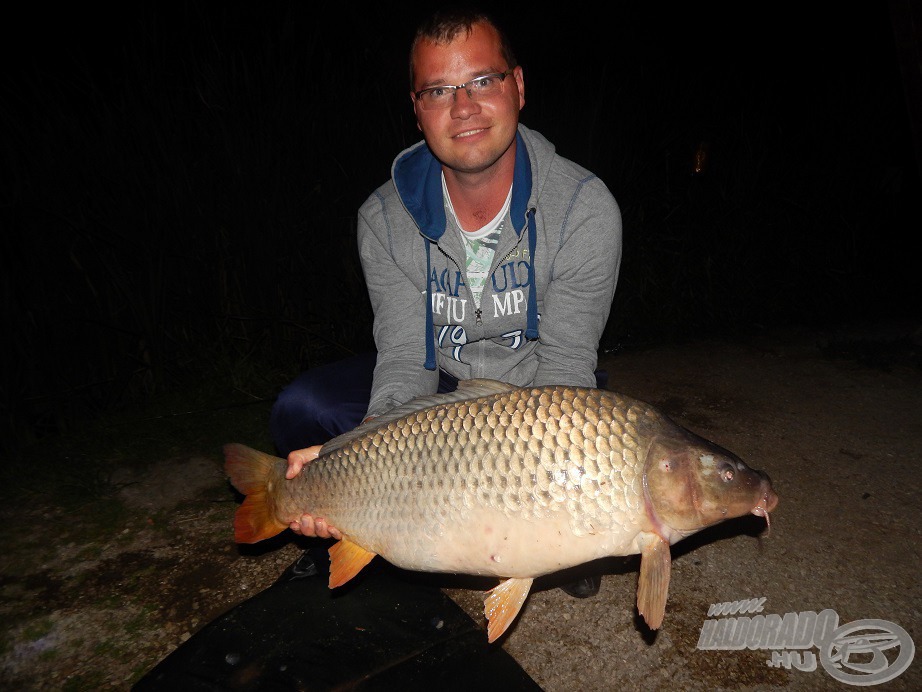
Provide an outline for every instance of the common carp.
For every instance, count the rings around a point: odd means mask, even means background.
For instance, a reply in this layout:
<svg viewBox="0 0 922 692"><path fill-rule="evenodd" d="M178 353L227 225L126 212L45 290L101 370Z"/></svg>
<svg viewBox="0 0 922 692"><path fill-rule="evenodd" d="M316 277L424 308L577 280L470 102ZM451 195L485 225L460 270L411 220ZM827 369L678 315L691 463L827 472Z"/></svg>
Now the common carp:
<svg viewBox="0 0 922 692"><path fill-rule="evenodd" d="M663 621L671 566L670 545L709 526L750 513L767 519L779 501L766 474L752 469L732 453L686 430L645 402L605 390L564 386L516 387L493 380L463 380L455 392L416 399L326 443L317 458L291 480L285 480L287 461L238 444L225 445L225 469L233 486L246 497L234 516L235 541L250 544L275 536L305 513L323 518L343 534L331 548L330 589L346 583L377 554L401 569L492 576L503 580L484 598L489 642L495 641L514 620L537 577L603 557L641 554L636 608L651 629L658 629Z"/></svg>

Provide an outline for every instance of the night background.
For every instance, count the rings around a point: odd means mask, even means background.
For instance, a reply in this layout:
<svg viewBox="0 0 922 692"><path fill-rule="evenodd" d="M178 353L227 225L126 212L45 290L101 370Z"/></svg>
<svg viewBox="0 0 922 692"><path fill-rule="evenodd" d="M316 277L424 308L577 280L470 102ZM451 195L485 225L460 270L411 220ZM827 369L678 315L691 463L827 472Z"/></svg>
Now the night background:
<svg viewBox="0 0 922 692"><path fill-rule="evenodd" d="M394 155L419 139L408 95L407 55L419 5L319 8L311 3L182 2L95 7L34 6L4 23L5 64L0 89L0 128L3 132L0 254L5 335L0 368L1 437L14 444L54 435L80 419L128 409L154 397L211 386L212 397L228 404L270 398L301 369L371 346L371 314L355 247L355 213L366 197L388 177ZM505 3L495 16L506 25L525 73L526 103L520 120L604 180L621 206L625 231L622 273L602 347L607 351L713 335L743 336L770 327L899 321L918 324L920 309L920 160L911 125L919 120L919 43L902 37L920 17L919 3L862 1L806 11L807 3L613 3L597 14L566 6L550 14Z"/></svg>

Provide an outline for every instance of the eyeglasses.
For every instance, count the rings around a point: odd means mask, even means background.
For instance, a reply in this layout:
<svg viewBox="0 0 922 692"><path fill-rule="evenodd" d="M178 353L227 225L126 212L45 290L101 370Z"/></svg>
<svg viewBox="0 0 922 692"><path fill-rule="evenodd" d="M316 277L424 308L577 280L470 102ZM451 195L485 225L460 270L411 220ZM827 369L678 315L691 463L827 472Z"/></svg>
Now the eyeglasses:
<svg viewBox="0 0 922 692"><path fill-rule="evenodd" d="M423 110L435 110L447 108L453 104L456 91L463 88L471 100L481 100L503 93L505 77L513 73L514 67L504 72L492 73L476 77L463 84L457 85L442 85L431 87L415 92L415 98Z"/></svg>

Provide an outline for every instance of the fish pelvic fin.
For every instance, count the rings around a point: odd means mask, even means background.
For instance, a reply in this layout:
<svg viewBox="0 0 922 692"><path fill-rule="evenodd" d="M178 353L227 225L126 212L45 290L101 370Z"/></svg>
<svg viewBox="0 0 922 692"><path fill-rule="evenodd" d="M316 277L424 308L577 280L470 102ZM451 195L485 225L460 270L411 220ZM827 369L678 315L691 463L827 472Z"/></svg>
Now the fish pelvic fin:
<svg viewBox="0 0 922 692"><path fill-rule="evenodd" d="M329 583L329 588L336 588L346 583L357 574L375 557L376 553L368 551L347 539L343 538L328 549L331 561Z"/></svg>
<svg viewBox="0 0 922 692"><path fill-rule="evenodd" d="M656 630L661 626L664 617L671 571L671 556L669 543L659 536L655 534L651 539L647 540L642 549L637 598L637 608L651 630Z"/></svg>
<svg viewBox="0 0 922 692"><path fill-rule="evenodd" d="M534 580L530 578L511 578L504 581L489 591L485 601L485 613L488 623L488 641L492 643L503 634L517 616L529 592Z"/></svg>
<svg viewBox="0 0 922 692"><path fill-rule="evenodd" d="M233 486L246 497L243 503L237 510L234 521L235 541L239 543L255 543L274 536L287 528L287 524L280 522L271 511L267 496L270 471L280 461L285 461L238 443L224 445L225 463L225 471Z"/></svg>

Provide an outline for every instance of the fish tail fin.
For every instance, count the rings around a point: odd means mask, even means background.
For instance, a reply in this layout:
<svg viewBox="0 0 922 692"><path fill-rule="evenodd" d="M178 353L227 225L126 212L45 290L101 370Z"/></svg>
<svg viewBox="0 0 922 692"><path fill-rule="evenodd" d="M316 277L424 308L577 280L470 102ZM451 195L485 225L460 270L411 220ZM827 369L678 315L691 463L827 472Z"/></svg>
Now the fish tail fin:
<svg viewBox="0 0 922 692"><path fill-rule="evenodd" d="M286 529L287 525L278 520L271 511L268 499L268 484L270 472L280 459L241 444L233 443L224 446L225 462L225 471L232 484L238 491L246 496L244 502L237 510L234 521L235 541L239 543L254 543L274 536Z"/></svg>

